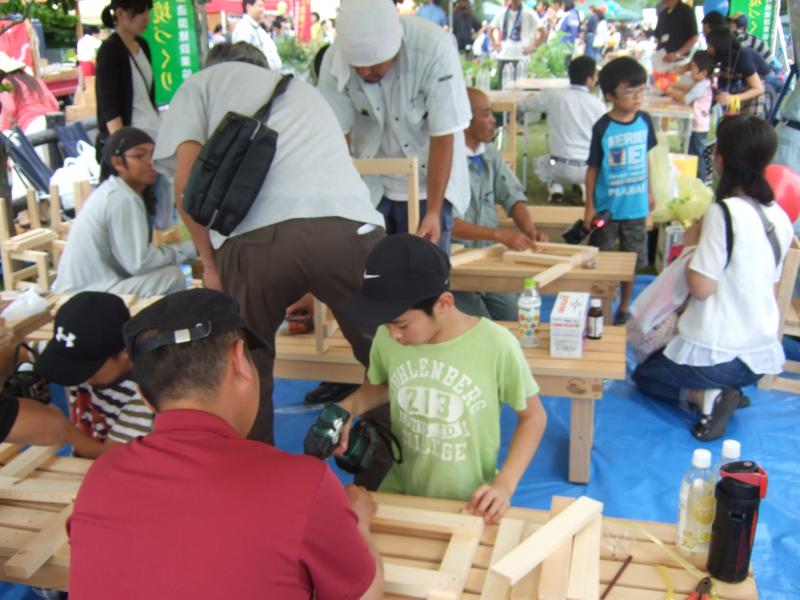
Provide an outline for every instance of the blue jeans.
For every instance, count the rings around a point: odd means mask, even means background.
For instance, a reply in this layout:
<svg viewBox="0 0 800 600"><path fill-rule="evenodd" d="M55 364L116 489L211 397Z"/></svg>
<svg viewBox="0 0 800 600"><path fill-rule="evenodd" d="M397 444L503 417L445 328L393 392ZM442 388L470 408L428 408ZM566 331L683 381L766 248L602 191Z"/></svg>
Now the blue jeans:
<svg viewBox="0 0 800 600"><path fill-rule="evenodd" d="M747 365L738 359L712 366L698 367L678 364L663 355L663 350L654 354L636 368L631 376L639 389L648 396L661 400L678 404L682 402L681 389L696 390L734 388L739 388L754 384L760 379L761 375L753 373Z"/></svg>
<svg viewBox="0 0 800 600"><path fill-rule="evenodd" d="M387 235L399 233L408 233L408 206L406 201L395 201L383 196L376 209L385 217L385 230ZM454 220L451 203L445 200L442 207L440 218L441 235L437 245L449 256L452 237L452 231ZM419 201L420 217L424 216L426 212L427 200Z"/></svg>
<svg viewBox="0 0 800 600"><path fill-rule="evenodd" d="M704 152L708 135L708 132L695 132L693 131L690 136L688 154L698 157L698 165L697 176L701 181L705 182L707 173L704 157Z"/></svg>

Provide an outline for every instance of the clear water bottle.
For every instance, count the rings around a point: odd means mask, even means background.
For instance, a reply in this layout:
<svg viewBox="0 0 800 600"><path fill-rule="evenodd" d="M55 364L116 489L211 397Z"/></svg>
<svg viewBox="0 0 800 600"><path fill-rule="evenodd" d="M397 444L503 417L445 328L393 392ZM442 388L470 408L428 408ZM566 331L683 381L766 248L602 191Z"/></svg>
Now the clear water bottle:
<svg viewBox="0 0 800 600"><path fill-rule="evenodd" d="M529 60L528 56L524 56L521 60L518 61L516 66L515 81L519 81L523 79L527 78L527 75Z"/></svg>
<svg viewBox="0 0 800 600"><path fill-rule="evenodd" d="M693 454L691 467L684 476L680 485L677 543L678 550L685 556L707 556L711 534L711 527L714 520L716 505L714 494L714 485L711 469L711 452L705 449L696 449Z"/></svg>
<svg viewBox="0 0 800 600"><path fill-rule="evenodd" d="M540 320L541 298L538 292L535 278L525 278L525 288L518 300L518 334L521 346L531 348L538 346L538 339L536 333Z"/></svg>
<svg viewBox="0 0 800 600"><path fill-rule="evenodd" d="M490 91L491 83L491 77L489 71L485 70L480 70L477 75L475 80L475 84L478 89L482 91L486 92Z"/></svg>
<svg viewBox="0 0 800 600"><path fill-rule="evenodd" d="M507 62L504 66L502 72L502 77L501 86L503 90L511 89L511 85L515 80L516 75L516 71L515 66L513 62Z"/></svg>
<svg viewBox="0 0 800 600"><path fill-rule="evenodd" d="M711 471L715 481L719 480L721 467L729 463L739 461L741 457L741 445L739 441L731 439L727 439L723 441L721 454Z"/></svg>

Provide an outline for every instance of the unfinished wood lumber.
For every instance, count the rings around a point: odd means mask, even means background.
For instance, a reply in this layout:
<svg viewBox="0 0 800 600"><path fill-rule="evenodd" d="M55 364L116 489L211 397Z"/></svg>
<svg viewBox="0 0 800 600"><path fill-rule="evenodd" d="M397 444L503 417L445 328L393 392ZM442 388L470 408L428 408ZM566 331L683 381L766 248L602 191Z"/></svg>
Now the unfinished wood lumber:
<svg viewBox="0 0 800 600"><path fill-rule="evenodd" d="M512 585L516 583L525 575L536 567L566 540L588 524L592 519L602 511L602 504L587 497L583 496L540 528L537 532L528 538L497 563L490 568L492 572L508 580Z"/></svg>
<svg viewBox="0 0 800 600"><path fill-rule="evenodd" d="M61 445L54 445L50 446L32 446L27 450L18 455L8 463L0 468L0 477L13 477L24 478L36 469L40 467L52 457L61 447Z"/></svg>
<svg viewBox="0 0 800 600"><path fill-rule="evenodd" d="M506 247L501 244L494 244L494 245L483 248L472 249L463 251L454 256L450 257L451 268L466 264L476 260L497 256L497 257L501 256Z"/></svg>
<svg viewBox="0 0 800 600"><path fill-rule="evenodd" d="M60 504L72 502L76 497L81 481L34 479L26 479L14 477L0 477L0 499L51 503Z"/></svg>
<svg viewBox="0 0 800 600"><path fill-rule="evenodd" d="M503 518L500 522L490 561L490 566L495 565L500 559L504 557L522 541L525 526L525 522L519 519ZM511 586L508 581L489 570L480 596L481 600L506 600L510 598Z"/></svg>
<svg viewBox="0 0 800 600"><path fill-rule="evenodd" d="M407 177L408 216L408 232L416 232L419 226L420 219L419 202L419 182L418 161L416 157L400 158L353 159L354 164L360 175L365 176L397 175Z"/></svg>
<svg viewBox="0 0 800 600"><path fill-rule="evenodd" d="M575 535L574 539L567 595L567 600L598 600L599 590L597 583L599 579L600 549L602 530L602 524L601 515L598 514L581 530Z"/></svg>
<svg viewBox="0 0 800 600"><path fill-rule="evenodd" d="M573 538L567 538L542 562L539 586L539 600L567 600L567 590L570 580L570 572L573 549ZM551 501L550 518L554 518L575 501L571 498L559 497L553 497Z"/></svg>
<svg viewBox="0 0 800 600"><path fill-rule="evenodd" d="M29 578L58 550L68 541L66 527L66 521L72 513L73 505L68 503L61 511L51 518L48 524L4 564L3 570L6 575L17 578Z"/></svg>

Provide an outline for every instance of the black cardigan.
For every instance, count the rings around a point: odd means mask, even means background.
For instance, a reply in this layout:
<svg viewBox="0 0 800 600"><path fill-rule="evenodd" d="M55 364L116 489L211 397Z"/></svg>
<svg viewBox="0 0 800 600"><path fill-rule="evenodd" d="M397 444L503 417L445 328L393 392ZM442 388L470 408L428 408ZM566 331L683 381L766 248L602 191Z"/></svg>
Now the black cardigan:
<svg viewBox="0 0 800 600"><path fill-rule="evenodd" d="M133 97L133 76L130 60L130 53L119 35L114 32L99 48L96 61L96 82L97 116L98 126L102 139L108 136L107 122L119 117L123 118L123 126L131 126ZM148 43L138 35L136 39L149 62L152 62ZM154 91L154 86L150 86L149 93L150 99L155 108ZM135 75L139 77L138 71Z"/></svg>

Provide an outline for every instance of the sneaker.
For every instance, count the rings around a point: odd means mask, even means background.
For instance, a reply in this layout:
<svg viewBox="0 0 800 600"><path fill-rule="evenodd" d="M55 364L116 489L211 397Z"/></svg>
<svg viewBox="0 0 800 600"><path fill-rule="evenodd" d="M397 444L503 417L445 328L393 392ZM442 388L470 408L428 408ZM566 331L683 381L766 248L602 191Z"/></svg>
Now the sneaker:
<svg viewBox="0 0 800 600"><path fill-rule="evenodd" d="M714 400L713 407L710 414L703 414L700 419L692 428L692 434L698 439L702 441L710 441L715 440L723 436L726 430L729 419L740 403L741 394L738 389L732 388L727 388L717 395Z"/></svg>
<svg viewBox="0 0 800 600"><path fill-rule="evenodd" d="M331 382L321 382L319 386L305 395L304 400L305 404L322 404L339 402L360 386L356 384L347 384Z"/></svg>
<svg viewBox="0 0 800 600"><path fill-rule="evenodd" d="M627 311L620 311L616 313L613 319L613 325L617 326L621 326L626 324L630 319L632 315Z"/></svg>

